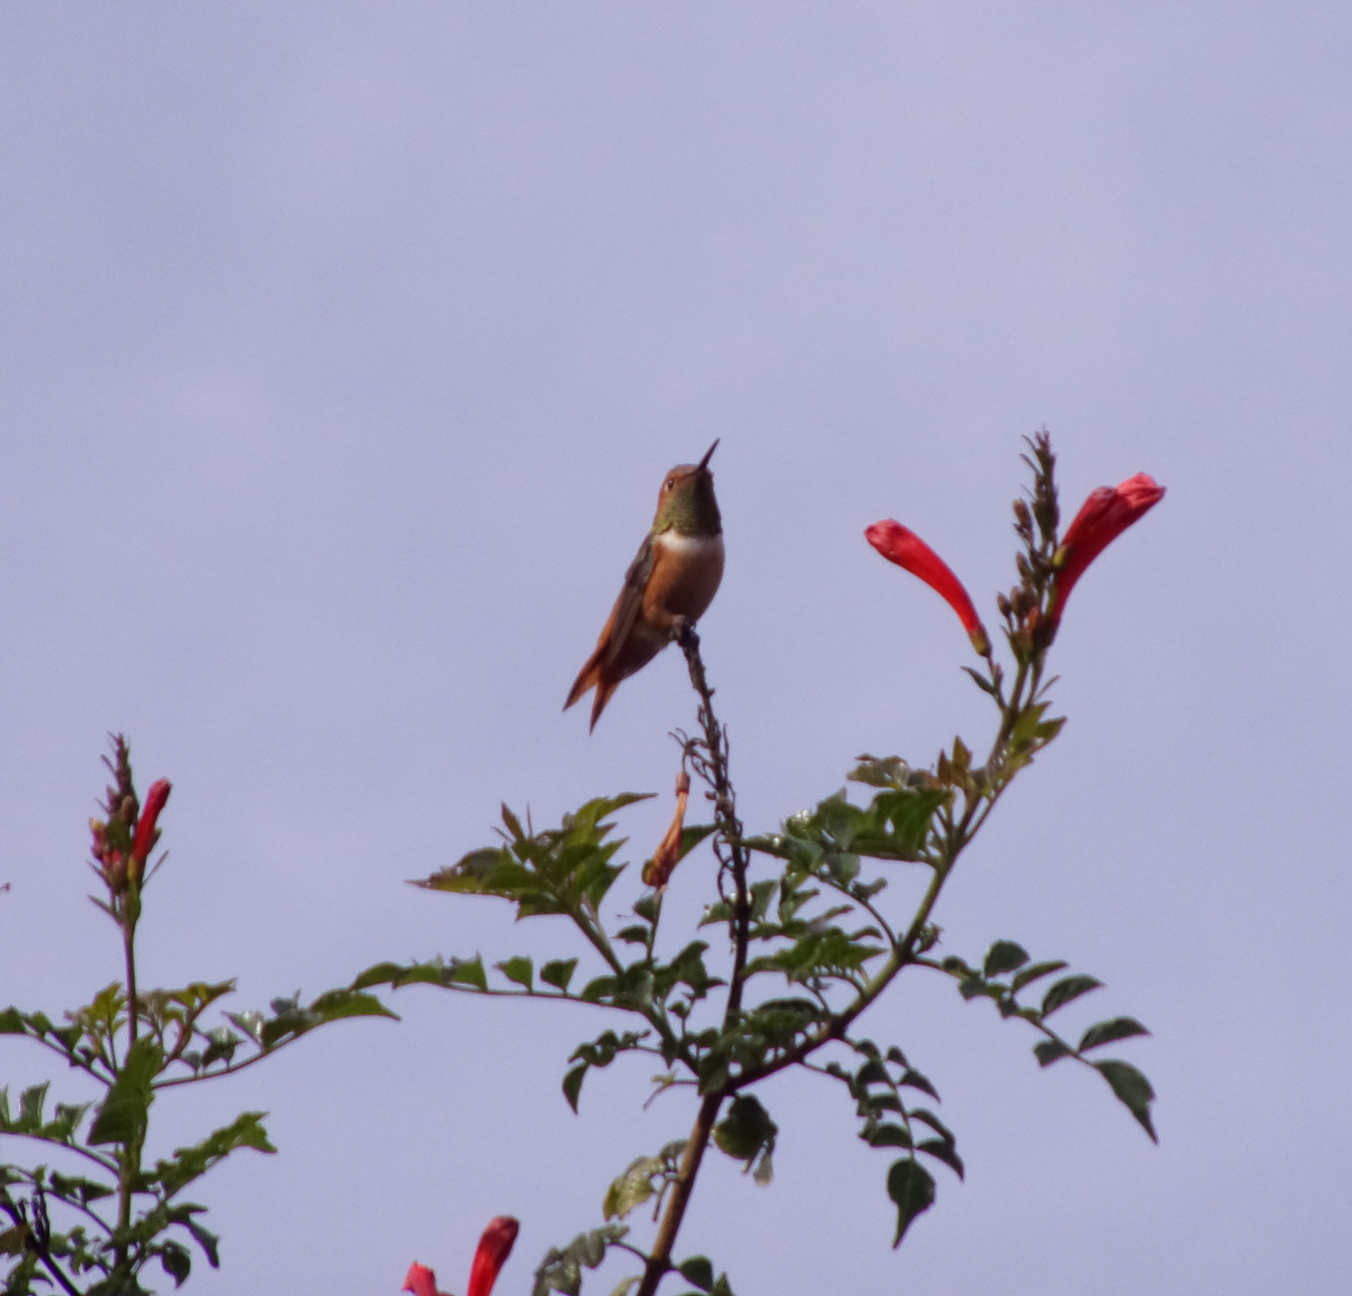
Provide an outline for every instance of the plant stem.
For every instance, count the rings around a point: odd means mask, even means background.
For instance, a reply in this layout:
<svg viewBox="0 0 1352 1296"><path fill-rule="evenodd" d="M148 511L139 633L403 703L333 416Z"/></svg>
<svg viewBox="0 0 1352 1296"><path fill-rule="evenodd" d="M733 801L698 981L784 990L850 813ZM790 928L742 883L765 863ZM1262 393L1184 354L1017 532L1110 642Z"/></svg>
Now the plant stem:
<svg viewBox="0 0 1352 1296"><path fill-rule="evenodd" d="M684 1151L664 1214L636 1296L654 1296L661 1280L671 1267L671 1253L711 1134L724 1096L720 1092L704 1097Z"/></svg>
<svg viewBox="0 0 1352 1296"><path fill-rule="evenodd" d="M698 717L704 739L684 741L685 755L712 791L718 836L728 855L714 847L720 861L731 872L735 891L732 921L734 956L724 1017L724 1030L731 1026L740 1011L748 949L751 905L747 885L748 852L742 844L743 830L735 810L735 795L729 776L726 732L717 720L695 629L688 621L681 625L677 639L685 655L692 685L700 698ZM664 1275L670 1270L672 1250L727 1088L726 1084L703 1098L689 1138L636 1296L654 1296Z"/></svg>

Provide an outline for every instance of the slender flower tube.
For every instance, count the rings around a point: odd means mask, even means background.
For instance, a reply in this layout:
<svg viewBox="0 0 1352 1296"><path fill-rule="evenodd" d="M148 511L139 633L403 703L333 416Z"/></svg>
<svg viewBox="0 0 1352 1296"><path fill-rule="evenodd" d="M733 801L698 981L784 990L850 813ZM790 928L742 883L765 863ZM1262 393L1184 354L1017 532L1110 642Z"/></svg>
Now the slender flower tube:
<svg viewBox="0 0 1352 1296"><path fill-rule="evenodd" d="M159 779L150 787L142 813L136 826L131 853L137 872L145 862L159 837L160 833L156 826L157 820L171 792L171 783L166 779Z"/></svg>
<svg viewBox="0 0 1352 1296"><path fill-rule="evenodd" d="M894 520L885 520L873 524L865 530L866 539L882 556L920 578L944 598L957 614L976 652L985 657L990 651L989 638L964 587L944 561L915 534Z"/></svg>
<svg viewBox="0 0 1352 1296"><path fill-rule="evenodd" d="M1058 622L1072 588L1092 561L1108 544L1158 502L1166 492L1148 474L1139 473L1114 487L1099 487L1091 493L1067 529L1055 556L1057 572L1054 598L1049 610L1049 618L1054 625Z"/></svg>
<svg viewBox="0 0 1352 1296"><path fill-rule="evenodd" d="M501 1269L510 1254L519 1230L519 1220L509 1216L500 1216L491 1220L483 1232L472 1266L467 1296L489 1296Z"/></svg>
<svg viewBox="0 0 1352 1296"><path fill-rule="evenodd" d="M472 1266L467 1296L489 1296L498 1276L512 1249L519 1230L519 1223L514 1217L500 1216L491 1220L482 1234ZM418 1296L450 1296L437 1289L434 1271L416 1261L410 1267L402 1290Z"/></svg>
<svg viewBox="0 0 1352 1296"><path fill-rule="evenodd" d="M683 770L677 775L676 788L677 800L674 818L666 834L656 849L652 858L643 871L642 880L644 884L659 890L665 888L672 872L679 861L684 819L690 787L690 776Z"/></svg>

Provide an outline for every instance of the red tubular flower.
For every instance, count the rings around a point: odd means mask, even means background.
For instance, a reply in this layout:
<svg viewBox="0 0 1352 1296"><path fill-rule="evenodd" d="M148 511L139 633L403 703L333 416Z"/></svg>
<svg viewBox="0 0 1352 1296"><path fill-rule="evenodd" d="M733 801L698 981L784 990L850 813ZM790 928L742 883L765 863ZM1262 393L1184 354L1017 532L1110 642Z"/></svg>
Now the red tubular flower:
<svg viewBox="0 0 1352 1296"><path fill-rule="evenodd" d="M150 787L143 810L135 830L132 851L133 857L142 862L146 860L159 836L156 826L157 820L167 801L171 791L171 783L166 779L159 779Z"/></svg>
<svg viewBox="0 0 1352 1296"><path fill-rule="evenodd" d="M434 1271L416 1262L411 1265L404 1285L401 1290L414 1293L414 1296L447 1296L437 1291Z"/></svg>
<svg viewBox="0 0 1352 1296"><path fill-rule="evenodd" d="M690 787L690 777L683 769L677 776L676 787L677 801L675 815L668 830L642 874L644 884L658 890L665 888L676 865L679 861L684 822Z"/></svg>
<svg viewBox="0 0 1352 1296"><path fill-rule="evenodd" d="M911 531L892 519L873 523L865 532L866 539L884 557L920 578L943 597L957 614L977 654L984 656L990 651L989 638L964 587L951 570L935 552Z"/></svg>
<svg viewBox="0 0 1352 1296"><path fill-rule="evenodd" d="M1054 625L1058 622L1071 590L1090 563L1108 544L1158 502L1166 492L1148 474L1139 473L1114 487L1099 487L1091 493L1067 529L1057 553L1058 568L1054 598L1049 611L1049 618Z"/></svg>
<svg viewBox="0 0 1352 1296"><path fill-rule="evenodd" d="M500 1216L491 1220L482 1234L472 1267L467 1296L489 1296L500 1270L510 1254L519 1230L519 1220L509 1216Z"/></svg>
<svg viewBox="0 0 1352 1296"><path fill-rule="evenodd" d="M133 869L138 877L141 869L160 835L156 822L171 792L171 783L166 779L159 779L150 787L140 818L136 826L131 853Z"/></svg>

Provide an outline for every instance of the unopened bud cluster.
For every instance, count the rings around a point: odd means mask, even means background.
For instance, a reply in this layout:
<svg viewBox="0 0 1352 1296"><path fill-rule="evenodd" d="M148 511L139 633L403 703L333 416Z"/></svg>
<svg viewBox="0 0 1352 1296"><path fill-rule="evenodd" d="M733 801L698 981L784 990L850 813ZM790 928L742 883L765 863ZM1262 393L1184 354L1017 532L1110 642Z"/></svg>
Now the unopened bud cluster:
<svg viewBox="0 0 1352 1296"><path fill-rule="evenodd" d="M143 811L135 791L127 742L120 734L114 738L112 759L104 758L116 782L107 788L103 808L106 819L90 818L92 839L91 852L98 872L112 893L118 896L142 881L146 862L160 836L157 821L172 788L169 780L161 779L151 785Z"/></svg>

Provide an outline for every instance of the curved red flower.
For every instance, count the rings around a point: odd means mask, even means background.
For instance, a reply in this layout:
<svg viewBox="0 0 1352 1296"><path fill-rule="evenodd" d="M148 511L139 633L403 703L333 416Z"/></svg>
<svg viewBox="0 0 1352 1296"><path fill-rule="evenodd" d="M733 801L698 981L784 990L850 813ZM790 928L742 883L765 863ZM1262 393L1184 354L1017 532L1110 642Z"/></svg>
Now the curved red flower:
<svg viewBox="0 0 1352 1296"><path fill-rule="evenodd" d="M1148 474L1139 473L1114 487L1099 487L1091 493L1067 529L1057 553L1058 567L1054 597L1048 615L1053 625L1058 622L1072 588L1091 562L1108 544L1158 502L1166 492Z"/></svg>
<svg viewBox="0 0 1352 1296"><path fill-rule="evenodd" d="M964 587L944 561L914 533L894 520L885 520L873 524L865 530L866 539L884 557L920 578L944 598L957 614L977 653L984 656L990 651L989 638Z"/></svg>
<svg viewBox="0 0 1352 1296"><path fill-rule="evenodd" d="M519 1221L507 1215L493 1218L483 1232L472 1266L467 1296L489 1296L500 1270L510 1254L519 1230Z"/></svg>

